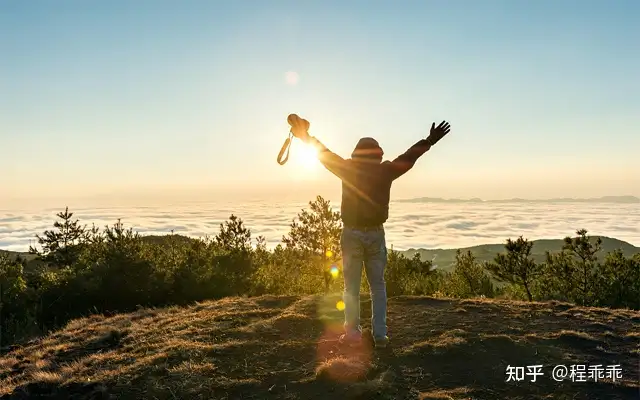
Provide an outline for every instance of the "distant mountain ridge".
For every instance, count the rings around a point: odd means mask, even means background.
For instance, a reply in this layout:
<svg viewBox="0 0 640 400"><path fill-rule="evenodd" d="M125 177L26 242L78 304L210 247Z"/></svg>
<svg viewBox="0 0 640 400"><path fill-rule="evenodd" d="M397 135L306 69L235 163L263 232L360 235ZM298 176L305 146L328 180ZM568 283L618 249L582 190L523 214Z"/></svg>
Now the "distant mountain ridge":
<svg viewBox="0 0 640 400"><path fill-rule="evenodd" d="M592 198L561 198L539 199L525 199L519 198L492 200L484 200L479 198L463 199L454 198L452 199L425 197L414 198L397 200L397 202L406 203L512 203L516 202L523 203L605 203L628 204L635 204L640 203L640 198L633 196L602 196L604 197Z"/></svg>
<svg viewBox="0 0 640 400"><path fill-rule="evenodd" d="M446 270L452 269L455 262L456 248L446 249L426 249L422 248L416 249L412 248L398 252L408 257L413 257L417 252L423 260L432 260L437 267ZM602 239L601 250L598 255L601 262L607 253L620 249L626 257L631 257L635 254L640 252L640 248L621 240L604 236L590 236L592 242L598 238ZM530 241L533 243L531 256L536 262L540 263L546 261L546 252L556 253L561 250L564 243L564 239L539 239ZM458 249L464 252L471 251L477 258L480 262L493 260L496 254L505 252L505 243L495 244L484 244Z"/></svg>

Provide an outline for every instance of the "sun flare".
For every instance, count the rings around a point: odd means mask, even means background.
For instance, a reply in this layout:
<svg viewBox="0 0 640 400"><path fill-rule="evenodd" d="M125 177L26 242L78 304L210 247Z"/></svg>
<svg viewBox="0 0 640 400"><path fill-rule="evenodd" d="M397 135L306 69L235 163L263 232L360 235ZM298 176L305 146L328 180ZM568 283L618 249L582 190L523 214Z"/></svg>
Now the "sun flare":
<svg viewBox="0 0 640 400"><path fill-rule="evenodd" d="M291 151L291 158L294 165L308 171L317 169L320 164L318 160L318 152L316 148L310 145L302 143L297 143L296 142L297 146L292 146Z"/></svg>

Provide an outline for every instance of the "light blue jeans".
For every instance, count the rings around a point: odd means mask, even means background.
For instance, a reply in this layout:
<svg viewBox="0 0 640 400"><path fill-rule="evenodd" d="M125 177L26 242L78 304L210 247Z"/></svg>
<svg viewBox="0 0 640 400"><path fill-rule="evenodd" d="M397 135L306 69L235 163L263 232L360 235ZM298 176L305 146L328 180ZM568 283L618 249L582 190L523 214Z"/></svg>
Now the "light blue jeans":
<svg viewBox="0 0 640 400"><path fill-rule="evenodd" d="M341 243L343 258L343 262L345 317L344 327L347 335L361 335L360 316L360 291L363 263L369 285L372 302L372 329L374 338L384 338L387 334L386 315L387 299L384 275L387 259L387 250L384 229L365 231L352 229L345 227L342 232Z"/></svg>

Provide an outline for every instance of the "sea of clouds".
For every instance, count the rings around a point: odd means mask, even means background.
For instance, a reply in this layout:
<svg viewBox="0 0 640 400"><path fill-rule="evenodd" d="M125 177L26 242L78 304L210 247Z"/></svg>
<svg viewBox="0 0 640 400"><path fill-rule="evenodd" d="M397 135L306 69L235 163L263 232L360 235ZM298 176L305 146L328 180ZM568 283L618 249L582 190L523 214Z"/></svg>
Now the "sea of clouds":
<svg viewBox="0 0 640 400"><path fill-rule="evenodd" d="M586 228L590 234L614 237L640 247L640 204L576 203L494 203L490 204L474 203L454 203L450 204L428 203L392 203L389 218L386 227L388 245L400 250L411 248L457 248L489 243L502 243L509 237L514 238L521 235L529 239L560 238L573 234L577 229ZM219 230L220 225L232 214L239 216L251 230L254 237L261 235L266 238L270 247L277 245L288 231L290 223L302 209L308 207L308 203L271 203L254 201L243 203L188 203L158 206L103 207L79 208L70 209L82 224L100 226L111 225L120 219L127 228L132 228L142 234L166 234L172 232L197 237L214 236ZM52 228L56 213L64 209L0 209L0 249L19 251L27 251L36 234ZM339 205L332 202L333 207L338 209Z"/></svg>

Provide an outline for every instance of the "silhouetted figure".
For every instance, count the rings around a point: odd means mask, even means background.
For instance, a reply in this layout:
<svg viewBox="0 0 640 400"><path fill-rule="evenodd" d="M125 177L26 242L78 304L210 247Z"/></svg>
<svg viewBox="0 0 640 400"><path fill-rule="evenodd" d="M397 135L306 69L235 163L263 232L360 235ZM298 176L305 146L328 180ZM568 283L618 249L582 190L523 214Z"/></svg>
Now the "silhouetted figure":
<svg viewBox="0 0 640 400"><path fill-rule="evenodd" d="M345 333L340 340L352 341L361 339L359 296L363 264L371 291L372 307L372 329L376 347L384 347L388 342L386 319L386 307L387 299L384 275L387 259L387 250L383 225L388 219L391 183L410 170L418 159L450 131L450 124L444 121L437 126L433 122L429 137L419 141L393 161L382 161L384 152L376 140L369 137L360 138L349 159L344 159L331 151L308 132L309 122L293 115L288 118L294 136L318 148L319 160L324 166L342 181L342 191L341 214L343 225L341 240L343 263L345 315Z"/></svg>

